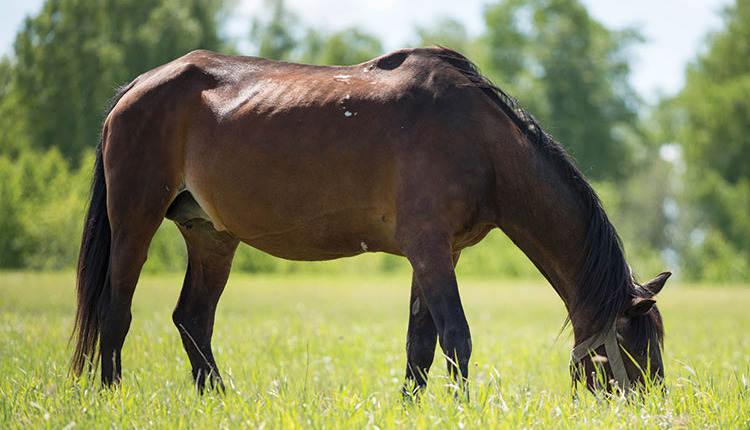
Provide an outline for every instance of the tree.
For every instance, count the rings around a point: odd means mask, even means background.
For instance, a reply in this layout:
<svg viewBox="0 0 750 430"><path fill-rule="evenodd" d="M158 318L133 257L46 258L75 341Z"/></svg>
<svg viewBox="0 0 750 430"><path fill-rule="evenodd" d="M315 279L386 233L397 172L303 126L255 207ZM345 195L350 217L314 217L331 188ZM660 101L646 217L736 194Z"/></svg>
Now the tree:
<svg viewBox="0 0 750 430"><path fill-rule="evenodd" d="M485 50L484 57L480 60L489 74L510 93L524 93L528 97L530 92L528 87L523 84L529 80L525 78L532 76L528 67L528 45L532 43L530 36L521 30L519 24L524 21L522 16L528 8L526 0L506 0L486 7L484 15L487 31L482 37L482 44Z"/></svg>
<svg viewBox="0 0 750 430"><path fill-rule="evenodd" d="M37 149L57 147L67 159L76 162L84 150L95 145L101 130L102 113L116 86L133 79L139 74L197 48L220 49L224 46L216 31L224 0L161 0L146 2L131 0L111 0L99 2L84 0L48 0L38 16L27 19L14 44L11 87L4 90L0 102L0 111L13 110L24 128L22 134L28 136L30 146ZM0 143L0 149L15 145L6 141ZM13 138L0 135L4 139Z"/></svg>
<svg viewBox="0 0 750 430"><path fill-rule="evenodd" d="M0 154L0 241L0 268L58 269L71 266L76 258L90 179L90 163L76 170L71 170L59 151L54 148L46 152L24 151L12 159Z"/></svg>
<svg viewBox="0 0 750 430"><path fill-rule="evenodd" d="M17 89L16 74L13 61L10 58L6 57L0 60L0 155L5 154L13 157L17 157L23 149L30 146L28 135L26 131L29 127L29 118L24 117L20 108L24 104Z"/></svg>
<svg viewBox="0 0 750 430"><path fill-rule="evenodd" d="M725 29L709 37L708 50L688 68L685 87L674 99L665 101L662 109L670 113L668 126L674 133L674 137L684 156L685 170L681 210L681 226L683 265L686 276L697 280L750 281L750 42L750 0L739 0L724 11Z"/></svg>
<svg viewBox="0 0 750 430"><path fill-rule="evenodd" d="M417 28L418 42L418 46L425 46L438 45L450 48L462 53L470 57L472 56L472 42L463 23L454 19L449 18L445 18L438 21L433 25L429 27L421 27Z"/></svg>
<svg viewBox="0 0 750 430"><path fill-rule="evenodd" d="M686 78L686 85L675 101L685 119L680 128L680 140L687 162L693 167L715 171L730 184L735 184L750 177L750 1L739 0L735 6L724 10L725 30L714 35L709 40L709 50L689 67Z"/></svg>
<svg viewBox="0 0 750 430"><path fill-rule="evenodd" d="M91 154L101 132L102 115L117 85L130 81L139 74L197 48L223 49L224 45L217 33L224 0L158 0L147 2L132 0L48 0L38 16L27 18L14 43L14 54L0 60L0 204L0 267L62 268L72 266L75 260L90 176Z"/></svg>
<svg viewBox="0 0 750 430"><path fill-rule="evenodd" d="M523 101L546 129L570 152L583 172L593 179L618 179L627 174L632 168L631 152L623 128L638 132L632 125L636 122L639 100L628 83L629 67L626 48L640 37L633 30L611 31L592 19L578 0L505 0L487 8L485 15L488 30L482 41L487 48L482 59L491 76L503 87Z"/></svg>
<svg viewBox="0 0 750 430"><path fill-rule="evenodd" d="M266 11L260 16L253 19L250 37L257 49L256 54L262 57L278 60L329 65L347 65L356 64L370 59L382 53L382 44L378 38L356 28L348 28L331 33L311 28L303 24L297 14L287 8L283 0L265 0Z"/></svg>
<svg viewBox="0 0 750 430"><path fill-rule="evenodd" d="M266 12L268 16L266 18L258 17L253 18L250 33L250 39L258 46L257 55L262 57L271 59L289 61L292 59L292 51L297 47L299 35L293 31L302 27L298 16L285 7L284 0L265 0Z"/></svg>
<svg viewBox="0 0 750 430"><path fill-rule="evenodd" d="M355 28L350 28L336 32L329 36L324 46L322 55L319 61L320 64L339 65L348 65L357 64L371 59L383 53L383 48L379 39L374 36Z"/></svg>
<svg viewBox="0 0 750 430"><path fill-rule="evenodd" d="M329 65L348 65L357 64L371 59L383 53L382 43L374 36L355 28L348 28L328 35L309 28L306 38L299 43L299 53L295 60L306 63Z"/></svg>

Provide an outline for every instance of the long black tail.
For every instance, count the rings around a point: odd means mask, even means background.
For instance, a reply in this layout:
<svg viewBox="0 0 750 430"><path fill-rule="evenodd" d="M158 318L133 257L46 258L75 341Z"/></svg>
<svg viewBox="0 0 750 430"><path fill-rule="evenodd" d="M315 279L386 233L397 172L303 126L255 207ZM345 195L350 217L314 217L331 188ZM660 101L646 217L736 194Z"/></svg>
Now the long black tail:
<svg viewBox="0 0 750 430"><path fill-rule="evenodd" d="M108 277L111 241L111 231L107 208L107 188L105 180L103 158L103 137L97 148L95 166L91 192L91 199L84 227L77 269L77 311L71 340L76 337L76 347L69 367L76 376L80 376L87 362L93 365L97 363L99 357L95 355L101 327L101 300L109 294L104 294L109 287ZM133 83L119 90L112 102L108 113L131 87Z"/></svg>
<svg viewBox="0 0 750 430"><path fill-rule="evenodd" d="M91 192L91 200L85 223L79 256L77 272L77 297L78 305L72 337L77 337L75 350L71 363L71 370L77 377L81 374L87 362L97 362L99 357L94 357L101 325L100 300L104 291L108 286L107 278L109 266L111 238L110 225L107 210L107 195L102 156L102 146L101 141L97 149L96 162Z"/></svg>

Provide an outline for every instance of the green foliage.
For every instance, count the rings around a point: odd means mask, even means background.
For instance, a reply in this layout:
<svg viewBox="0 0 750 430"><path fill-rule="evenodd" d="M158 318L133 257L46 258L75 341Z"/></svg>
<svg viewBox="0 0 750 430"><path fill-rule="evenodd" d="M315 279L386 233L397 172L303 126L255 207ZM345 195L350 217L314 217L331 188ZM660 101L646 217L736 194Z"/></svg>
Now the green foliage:
<svg viewBox="0 0 750 430"><path fill-rule="evenodd" d="M720 282L747 282L750 278L750 177L733 185L728 183L715 171L705 170L699 180L691 178L693 186L683 192L682 201L692 205L693 211L688 207L682 215L681 232L684 236L680 244L684 275L687 279Z"/></svg>
<svg viewBox="0 0 750 430"><path fill-rule="evenodd" d="M265 58L288 61L291 60L291 55L297 44L298 35L291 33L300 27L300 22L299 18L285 7L284 0L265 0L266 9L271 13L264 19L257 17L253 18L250 34L250 38L258 47L258 55Z"/></svg>
<svg viewBox="0 0 750 430"><path fill-rule="evenodd" d="M20 242L23 231L21 213L22 200L19 176L12 161L3 156L0 160L0 203L0 267L11 268L21 267L22 258L21 253L22 246Z"/></svg>
<svg viewBox="0 0 750 430"><path fill-rule="evenodd" d="M472 42L463 23L454 19L447 18L438 21L430 27L421 27L417 28L418 40L417 46L427 46L438 45L450 48L462 53L470 58L474 47Z"/></svg>
<svg viewBox="0 0 750 430"><path fill-rule="evenodd" d="M187 255L186 246L182 236L175 224L171 221L165 219L152 240L148 252L147 262L142 270L146 273L157 273L168 272L185 273L187 265Z"/></svg>
<svg viewBox="0 0 750 430"><path fill-rule="evenodd" d="M29 147L30 143L26 130L31 119L26 117L20 108L24 104L16 85L16 73L14 61L8 57L3 57L0 61L0 154L14 157L18 156L23 149Z"/></svg>
<svg viewBox="0 0 750 430"><path fill-rule="evenodd" d="M680 207L679 233L683 239L677 245L683 260L683 272L689 279L725 281L750 280L750 161L750 42L750 0L739 0L724 12L726 28L710 37L708 50L689 67L685 86L678 96L661 104L664 126L671 131L684 156L683 190L679 197Z"/></svg>
<svg viewBox="0 0 750 430"><path fill-rule="evenodd" d="M0 215L0 268L60 269L74 266L77 257L88 194L90 174L88 165L78 170L71 170L59 151L53 149L45 153L26 151L18 158L0 157L0 199L3 203Z"/></svg>
<svg viewBox="0 0 750 430"><path fill-rule="evenodd" d="M284 0L266 0L265 16L254 17L250 34L251 41L257 46L257 56L279 60L328 65L351 65L366 61L383 53L382 45L379 39L356 28L349 28L331 33L306 27L297 15L285 6Z"/></svg>
<svg viewBox="0 0 750 430"><path fill-rule="evenodd" d="M747 281L750 270L750 255L746 249L736 249L717 229L711 229L703 233L700 240L689 244L687 249L682 252L683 263L682 268L684 278L692 280L701 280L727 284Z"/></svg>
<svg viewBox="0 0 750 430"><path fill-rule="evenodd" d="M310 29L306 37L300 44L301 51L298 56L298 61L314 64L335 65L350 65L362 63L383 53L383 48L379 39L356 28L348 28L329 35Z"/></svg>
<svg viewBox="0 0 750 430"><path fill-rule="evenodd" d="M39 16L27 18L15 41L15 55L0 61L0 202L0 267L61 268L75 266L85 209L87 205L92 158L80 156L90 151L99 139L103 112L117 85L130 80L145 71L197 48L222 49L226 44L217 36L224 0L163 0L148 2L117 0L94 2L83 0L47 0ZM150 267L162 269L184 267L184 252L180 255L181 238L173 231L159 234L154 242ZM75 166L83 159L80 169Z"/></svg>
<svg viewBox="0 0 750 430"><path fill-rule="evenodd" d="M688 118L683 125L679 138L685 151L686 161L693 167L703 170L712 170L720 173L727 182L734 183L750 176L750 142L750 69L750 65L745 74L723 82L715 80L713 72L698 77L695 71L688 73L688 82L678 101L684 108Z"/></svg>
<svg viewBox="0 0 750 430"><path fill-rule="evenodd" d="M626 176L632 167L632 149L616 130L620 128L633 128L639 103L634 91L627 82L629 71L627 48L640 39L634 30L616 31L609 30L589 16L584 7L576 0L505 0L488 7L485 18L488 30L482 41L486 50L483 59L483 70L493 77L499 85L519 99L539 119L541 124L568 150L586 176L596 179L617 179Z"/></svg>
<svg viewBox="0 0 750 430"><path fill-rule="evenodd" d="M20 148L15 141L20 135L28 135L28 144L23 146L43 150L56 146L70 162L76 162L86 148L92 148L99 139L103 111L116 86L134 79L139 74L197 48L220 49L224 46L217 35L217 18L223 4L223 0L155 1L112 0L103 3L84 0L48 0L39 15L26 20L16 39L12 71L3 66L3 75L11 74L9 87L4 90L0 99L0 112L15 111L12 119L5 121L21 129L9 136L1 136L0 148Z"/></svg>
<svg viewBox="0 0 750 430"><path fill-rule="evenodd" d="M707 53L698 58L688 69L685 87L675 102L682 110L680 141L687 161L693 168L716 171L731 184L750 177L750 91L750 25L750 0L738 0L735 6L726 10L724 14L726 25L724 30L709 39L710 47Z"/></svg>
<svg viewBox="0 0 750 430"><path fill-rule="evenodd" d="M483 69L494 77L496 82L510 94L523 95L528 105L533 98L529 87L532 70L527 66L529 46L533 41L521 29L520 24L528 19L522 20L521 11L526 2L522 0L507 0L498 2L486 8L484 16L487 31L482 38L482 44L485 50L485 58L482 59Z"/></svg>

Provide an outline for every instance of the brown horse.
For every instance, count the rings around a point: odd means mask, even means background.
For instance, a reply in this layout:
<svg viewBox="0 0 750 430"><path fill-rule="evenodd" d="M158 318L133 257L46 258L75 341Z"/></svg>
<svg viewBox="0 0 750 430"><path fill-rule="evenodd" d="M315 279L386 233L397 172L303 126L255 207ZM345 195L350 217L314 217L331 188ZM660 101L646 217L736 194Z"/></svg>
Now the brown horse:
<svg viewBox="0 0 750 430"><path fill-rule="evenodd" d="M574 379L584 372L590 388L597 383L591 375L597 368L620 386L663 376L660 349L663 329L653 298L668 276L668 272L640 286L634 281L619 239L593 190L561 149L515 101L479 74L475 66L461 54L442 48L401 50L352 67L329 67L305 65L197 51L141 75L118 93L104 123L78 265L78 307L74 335L78 338L71 368L77 375L100 358L103 384L117 383L121 375L120 353L131 321L131 300L153 235L165 217L177 223L189 249L187 273L173 316L189 358L196 386L223 385L210 347L215 313L239 241L286 260L325 260L378 251L407 257L413 268L406 349L406 386L424 387L438 339L452 375L465 382L472 346L469 329L461 304L454 269L462 249L480 242L491 229L500 227L543 273L567 306L576 344L573 356Z"/></svg>

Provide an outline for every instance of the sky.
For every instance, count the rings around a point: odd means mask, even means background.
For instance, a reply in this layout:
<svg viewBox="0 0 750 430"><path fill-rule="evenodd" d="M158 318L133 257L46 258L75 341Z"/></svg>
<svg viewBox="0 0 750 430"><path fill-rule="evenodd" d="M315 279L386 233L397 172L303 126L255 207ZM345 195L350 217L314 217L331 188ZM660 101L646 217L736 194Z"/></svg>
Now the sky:
<svg viewBox="0 0 750 430"><path fill-rule="evenodd" d="M580 0L587 8L591 16L609 29L638 28L647 41L631 48L631 84L647 102L654 102L662 96L676 94L684 85L684 72L686 65L705 49L706 35L721 28L722 24L720 13L725 6L732 4L732 0ZM453 18L464 23L472 37L482 33L484 25L482 16L485 5L493 0L286 0L287 7L296 12L303 22L316 28L333 31L353 26L364 29L378 36L383 42L386 50L393 50L414 43L417 39L413 29L417 26L429 26L440 18ZM12 54L12 44L25 16L37 14L41 9L44 0L0 0L0 55ZM238 39L244 38L248 33L252 17L263 9L263 0L237 0L237 8L224 30L225 35Z"/></svg>

